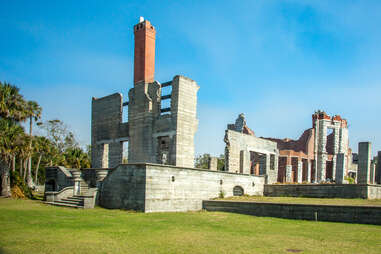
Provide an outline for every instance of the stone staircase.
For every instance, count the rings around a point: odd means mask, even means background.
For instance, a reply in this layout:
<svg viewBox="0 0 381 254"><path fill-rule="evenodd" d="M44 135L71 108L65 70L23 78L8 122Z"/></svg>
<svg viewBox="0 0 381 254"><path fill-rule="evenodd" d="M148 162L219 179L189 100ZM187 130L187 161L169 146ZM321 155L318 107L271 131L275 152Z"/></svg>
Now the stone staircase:
<svg viewBox="0 0 381 254"><path fill-rule="evenodd" d="M79 195L75 195L67 197L68 198L63 198L59 200L55 200L52 202L44 202L47 204L59 206L62 206L74 208L84 208L84 196L88 195L89 188L87 183L86 182L81 180L80 183L80 191Z"/></svg>
<svg viewBox="0 0 381 254"><path fill-rule="evenodd" d="M84 208L84 198L81 196L74 196L70 197L64 198L63 199L51 202L44 202L47 204L58 206L62 206L74 208Z"/></svg>

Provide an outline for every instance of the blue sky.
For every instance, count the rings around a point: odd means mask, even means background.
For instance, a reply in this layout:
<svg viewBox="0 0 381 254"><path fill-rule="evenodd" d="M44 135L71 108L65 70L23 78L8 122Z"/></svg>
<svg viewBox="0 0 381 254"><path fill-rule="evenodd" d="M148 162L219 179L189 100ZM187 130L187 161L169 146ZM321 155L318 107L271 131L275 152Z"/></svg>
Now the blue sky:
<svg viewBox="0 0 381 254"><path fill-rule="evenodd" d="M133 25L137 23L140 15L149 20L157 29L156 52L156 79L161 82L170 80L179 73L193 79L199 84L198 101L199 126L195 142L197 154L206 153L217 155L224 152L223 136L227 124L233 122L239 113L245 113L248 124L258 136L298 139L304 130L311 127L311 115L319 108L332 115L339 114L348 120L351 147L356 151L358 141L372 141L374 154L381 149L381 99L381 1L309 1L273 0L253 1L57 1L21 1L1 0L0 30L3 36L0 42L0 80L9 82L18 86L27 99L38 101L43 108L43 120L60 118L73 130L83 145L90 143L91 97L101 97L116 92L126 94L132 86L133 74Z"/></svg>

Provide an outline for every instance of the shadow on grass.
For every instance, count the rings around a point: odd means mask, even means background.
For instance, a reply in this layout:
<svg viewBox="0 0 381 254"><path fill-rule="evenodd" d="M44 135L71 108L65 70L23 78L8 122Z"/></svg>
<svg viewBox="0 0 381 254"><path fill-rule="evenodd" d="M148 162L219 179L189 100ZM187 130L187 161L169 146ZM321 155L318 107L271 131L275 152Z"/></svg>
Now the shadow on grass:
<svg viewBox="0 0 381 254"><path fill-rule="evenodd" d="M0 254L6 254L6 253L0 246Z"/></svg>

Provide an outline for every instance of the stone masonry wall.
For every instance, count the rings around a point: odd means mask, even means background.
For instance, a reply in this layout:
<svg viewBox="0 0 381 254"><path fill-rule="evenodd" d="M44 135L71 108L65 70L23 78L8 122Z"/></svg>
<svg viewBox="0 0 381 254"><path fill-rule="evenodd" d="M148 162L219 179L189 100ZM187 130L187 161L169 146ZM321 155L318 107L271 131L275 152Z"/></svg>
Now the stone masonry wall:
<svg viewBox="0 0 381 254"><path fill-rule="evenodd" d="M176 211L194 211L201 210L202 206L202 200L218 197L222 191L227 196L233 196L233 188L238 185L244 189L244 194L253 195L263 195L263 189L265 178L260 176L254 176L230 173L219 171L213 171L197 169L168 166L147 164L146 169L146 178L147 176L145 210L147 212Z"/></svg>
<svg viewBox="0 0 381 254"><path fill-rule="evenodd" d="M197 92L199 88L196 82L183 76L175 76L172 82L171 112L172 119L176 132L174 137L175 147L175 165L182 167L194 167L194 136L197 130L198 125L198 121L196 117L197 101Z"/></svg>
<svg viewBox="0 0 381 254"><path fill-rule="evenodd" d="M100 191L99 202L100 206L107 208L118 209L124 209L131 210L129 209L144 211L145 203L146 175L145 165L141 164L133 165L120 164L117 168L110 172L106 178L104 179Z"/></svg>
<svg viewBox="0 0 381 254"><path fill-rule="evenodd" d="M231 130L225 130L225 144L226 142L225 155L226 163L225 167L226 171L233 172L240 172L241 151L245 151L247 154L251 151L261 153L266 155L266 169L263 173L268 175L268 183L274 183L277 181L278 169L278 160L279 152L277 148L277 143L250 135L245 134ZM243 172L250 172L250 160L243 160L246 165L243 165ZM275 157L274 158L274 169L270 169L271 164L270 161L270 156L272 153ZM250 158L250 154L246 156Z"/></svg>
<svg viewBox="0 0 381 254"><path fill-rule="evenodd" d="M152 164L121 164L109 174L104 180L100 191L100 204L102 207L119 209L131 209L149 212L172 211L193 211L201 209L202 200L218 197L222 192L227 196L233 196L233 187L238 186L243 188L245 194L254 195L263 195L263 188L265 180L263 176L253 176L217 171L213 171L180 167Z"/></svg>
<svg viewBox="0 0 381 254"><path fill-rule="evenodd" d="M283 197L281 196L296 197L326 198L362 198L377 199L381 199L381 185L370 185L348 184L308 184L286 185L282 185L265 185L264 190L264 195L266 196Z"/></svg>
<svg viewBox="0 0 381 254"><path fill-rule="evenodd" d="M114 167L122 162L122 154L123 146L119 136L121 136L120 125L122 121L122 94L116 93L99 99L93 98L92 103L92 114L91 131L92 139L91 137L92 147L92 168L101 168ZM128 133L123 133L127 136L128 136Z"/></svg>
<svg viewBox="0 0 381 254"><path fill-rule="evenodd" d="M210 211L215 211L232 212L257 216L273 217L291 219L324 221L353 223L372 224L381 225L381 207L361 206L346 206L322 205L300 204L276 203L243 202L223 201L209 200L207 201L203 201L203 209Z"/></svg>
<svg viewBox="0 0 381 254"><path fill-rule="evenodd" d="M370 183L370 174L371 154L371 143L369 142L360 142L358 146L359 155L358 156L358 170L357 183L361 184L365 184Z"/></svg>

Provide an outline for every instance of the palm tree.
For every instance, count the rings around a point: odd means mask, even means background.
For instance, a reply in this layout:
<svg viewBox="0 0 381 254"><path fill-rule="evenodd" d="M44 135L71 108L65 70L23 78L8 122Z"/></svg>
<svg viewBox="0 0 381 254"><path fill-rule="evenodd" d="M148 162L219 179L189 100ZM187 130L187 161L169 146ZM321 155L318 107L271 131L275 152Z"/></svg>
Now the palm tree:
<svg viewBox="0 0 381 254"><path fill-rule="evenodd" d="M39 168L41 161L43 155L49 154L49 153L51 149L50 149L52 145L48 139L44 137L39 136L35 138L36 142L36 145L34 146L36 149L37 154L38 152L38 159L35 171L35 180L34 180L37 185L38 182L38 174Z"/></svg>
<svg viewBox="0 0 381 254"><path fill-rule="evenodd" d="M66 167L75 168L88 168L91 166L90 163L90 159L87 153L82 150L82 148L78 147L71 147L73 148L68 148L65 152L65 160L66 164L65 165Z"/></svg>
<svg viewBox="0 0 381 254"><path fill-rule="evenodd" d="M15 155L17 148L17 143L20 137L24 132L23 128L20 126L7 119L0 118L0 158L1 180L1 196L10 196L10 167L14 168L14 161Z"/></svg>
<svg viewBox="0 0 381 254"><path fill-rule="evenodd" d="M12 157L17 149L15 147L15 143L17 142L17 138L24 130L16 123L25 120L27 116L25 108L26 103L22 96L19 92L18 88L5 82L5 83L0 82L0 153L1 192L2 196L10 196L10 163L14 161Z"/></svg>
<svg viewBox="0 0 381 254"><path fill-rule="evenodd" d="M26 110L26 103L23 97L19 92L19 88L8 83L4 82L4 83L0 82L0 118L11 119L17 122L24 121L27 117Z"/></svg>
<svg viewBox="0 0 381 254"><path fill-rule="evenodd" d="M29 125L30 123L29 129L29 133L30 137L32 137L32 133L33 119L36 121L41 118L41 115L42 109L37 102L33 101L27 101L26 113L29 118ZM28 172L27 179L28 187L32 188L34 184L33 182L32 173L32 168L31 170L32 164L32 156L31 153L28 159ZM30 141L30 150L32 150L32 138Z"/></svg>

